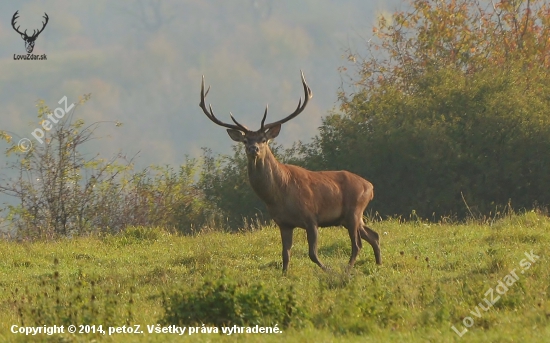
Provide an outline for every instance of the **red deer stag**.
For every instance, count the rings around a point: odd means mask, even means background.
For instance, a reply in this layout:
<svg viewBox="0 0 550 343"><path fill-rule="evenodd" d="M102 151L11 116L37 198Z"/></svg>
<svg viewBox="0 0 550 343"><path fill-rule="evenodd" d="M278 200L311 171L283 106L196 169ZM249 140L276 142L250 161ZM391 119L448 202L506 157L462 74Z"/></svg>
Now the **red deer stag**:
<svg viewBox="0 0 550 343"><path fill-rule="evenodd" d="M270 215L280 228L282 243L283 272L287 271L290 259L294 227L300 227L306 230L309 249L309 258L325 271L325 265L320 262L317 253L318 227L342 225L347 228L351 241L351 255L348 267L353 267L362 245L361 237L372 246L377 264L381 264L379 235L363 223L363 213L369 202L373 197L373 185L359 176L347 171L310 171L303 168L278 162L270 150L268 143L279 135L282 124L296 117L303 111L312 95L302 72L301 76L305 97L303 104L301 98L295 111L284 119L266 125L267 106L258 131L253 131L236 121L230 112L230 117L236 125L225 123L216 118L210 104L208 109L204 103L210 87L204 92L204 75L202 81L200 106L208 118L216 124L228 128L227 132L233 141L244 143L247 156L249 181L253 189L266 205Z"/></svg>

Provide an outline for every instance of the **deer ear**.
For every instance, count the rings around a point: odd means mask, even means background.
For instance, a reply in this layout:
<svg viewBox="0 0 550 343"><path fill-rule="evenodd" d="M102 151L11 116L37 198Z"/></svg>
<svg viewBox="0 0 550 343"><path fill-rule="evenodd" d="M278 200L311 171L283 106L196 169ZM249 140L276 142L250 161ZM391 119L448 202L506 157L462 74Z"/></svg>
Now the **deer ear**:
<svg viewBox="0 0 550 343"><path fill-rule="evenodd" d="M281 128L281 124L279 124L275 126L268 129L265 133L267 139L270 140L275 138L279 135Z"/></svg>
<svg viewBox="0 0 550 343"><path fill-rule="evenodd" d="M231 139L237 142L243 142L245 137L243 133L241 131L233 129L227 129L227 131Z"/></svg>

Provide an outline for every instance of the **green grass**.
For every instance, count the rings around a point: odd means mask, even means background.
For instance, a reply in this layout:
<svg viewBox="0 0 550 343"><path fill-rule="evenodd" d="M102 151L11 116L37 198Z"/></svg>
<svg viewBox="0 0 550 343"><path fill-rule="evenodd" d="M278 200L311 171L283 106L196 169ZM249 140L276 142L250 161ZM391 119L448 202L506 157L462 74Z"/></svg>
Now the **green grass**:
<svg viewBox="0 0 550 343"><path fill-rule="evenodd" d="M172 341L213 342L247 341L256 342L515 342L547 342L550 335L550 266L547 253L550 241L550 219L534 212L513 215L497 221L491 226L477 223L459 224L398 223L395 219L371 224L381 237L383 266L375 265L372 251L366 242L353 271L347 273L345 268L350 252L348 233L342 228L320 229L320 259L332 269L325 273L309 260L304 230L296 230L289 275L281 275L280 236L276 227L267 227L254 232L235 234L213 232L191 237L171 235L159 229L135 228L116 236L78 238L49 242L16 243L0 241L0 341L11 342L43 341L58 342L168 342ZM293 292L297 307L303 312L281 334L251 335L194 334L181 336L165 334L61 335L27 337L10 333L11 324L21 325L18 309L22 311L25 325L39 325L41 321L52 323L70 318L98 325L140 324L142 328L161 322L165 314L162 295L195 294L205 287L205 282L224 279L239 284L245 297L249 288L260 283L267 294ZM519 278L495 304L478 318L470 314L483 299L488 289L493 288L514 268ZM531 250L541 258L521 274L520 262ZM452 324L460 331L465 327L461 319L470 316L475 323L461 339L451 328Z"/></svg>

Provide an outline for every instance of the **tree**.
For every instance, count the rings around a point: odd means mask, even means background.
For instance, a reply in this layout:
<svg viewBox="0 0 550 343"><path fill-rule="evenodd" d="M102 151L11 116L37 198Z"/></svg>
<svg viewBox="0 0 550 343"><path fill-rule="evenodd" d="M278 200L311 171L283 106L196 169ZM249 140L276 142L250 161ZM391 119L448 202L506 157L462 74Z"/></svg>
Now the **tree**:
<svg viewBox="0 0 550 343"><path fill-rule="evenodd" d="M0 173L0 193L14 197L18 203L0 209L6 212L7 224L16 237L23 239L52 238L102 232L116 233L130 226L161 226L184 233L194 233L216 221L216 207L206 203L202 192L197 185L195 177L199 169L197 160L189 159L178 170L168 167L154 167L138 172L133 170L133 159L127 160L124 155L118 154L109 159L100 158L99 154L92 156L83 152L83 146L97 137L95 132L103 121L85 125L84 120L74 118L74 109L88 100L91 95L85 95L74 108L61 119L46 123L60 108L53 111L40 100L38 104L38 118L45 131L36 145L15 144L6 131L0 131L0 139L11 145L5 152L7 158L15 157L12 162L8 162L6 170L12 169L13 173ZM117 128L122 123L115 122Z"/></svg>
<svg viewBox="0 0 550 343"><path fill-rule="evenodd" d="M541 68L545 76L550 65L550 7L544 0L503 0L499 1L459 0L413 0L409 12L396 12L389 19L381 15L378 20L378 26L373 28L374 38L366 43L367 54L363 59L359 54L348 51L350 61L357 62L356 75L353 81L363 92L389 83L396 86L403 92L413 92L418 83L416 79L428 71L444 68L451 68L470 75L491 66L509 67L518 62L526 69ZM345 94L341 93L343 105L347 104Z"/></svg>
<svg viewBox="0 0 550 343"><path fill-rule="evenodd" d="M550 59L550 7L543 1L504 1L492 2L457 0L450 1L412 0L410 11L394 13L390 18L380 17L372 40L367 41L367 50L363 55L348 51L355 72L350 79L356 92L340 91L341 112L330 115L324 121L319 134L310 148L309 162L314 161L319 169L349 169L372 181L376 187L372 208L386 215L405 215L414 211L424 217L437 218L442 215L457 214L461 217L474 210L484 214L496 211L511 200L515 207L530 207L550 204L550 194L545 191L550 185L550 123L549 75Z"/></svg>

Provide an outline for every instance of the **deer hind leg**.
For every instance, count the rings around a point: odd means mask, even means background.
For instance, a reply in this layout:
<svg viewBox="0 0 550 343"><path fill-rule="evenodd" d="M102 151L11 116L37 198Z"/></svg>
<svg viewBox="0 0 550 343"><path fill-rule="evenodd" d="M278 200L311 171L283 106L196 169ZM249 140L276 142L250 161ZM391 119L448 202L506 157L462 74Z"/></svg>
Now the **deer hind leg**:
<svg viewBox="0 0 550 343"><path fill-rule="evenodd" d="M315 225L311 225L306 228L306 230L309 249L309 256L312 261L318 265L321 269L325 270L327 269L325 265L321 263L318 257L317 252L318 227Z"/></svg>
<svg viewBox="0 0 550 343"><path fill-rule="evenodd" d="M290 263L290 255L293 242L293 232L294 228L290 227L281 227L280 225L280 230L282 242L282 251L283 269L283 273L286 273L288 269L289 261Z"/></svg>
<svg viewBox="0 0 550 343"><path fill-rule="evenodd" d="M359 231L361 238L367 241L372 247L374 252L376 263L378 265L382 264L381 259L381 254L379 241L379 237L378 233L363 224L363 225L360 226Z"/></svg>
<svg viewBox="0 0 550 343"><path fill-rule="evenodd" d="M349 262L349 268L353 267L359 253L362 248L362 243L359 232L358 228L361 228L360 224L356 220L352 220L352 222L345 225L345 226L348 231L350 237L351 243L351 256Z"/></svg>

